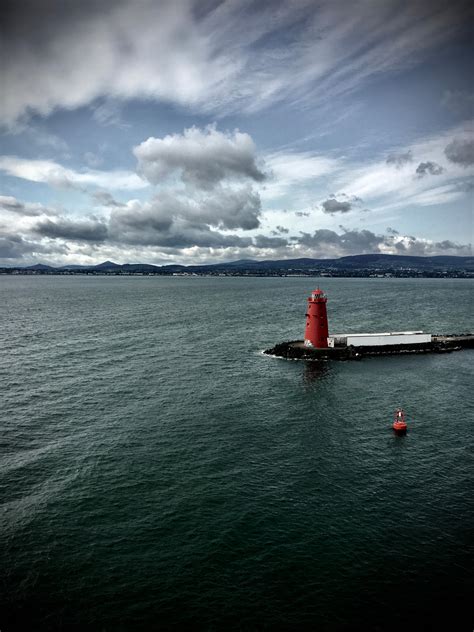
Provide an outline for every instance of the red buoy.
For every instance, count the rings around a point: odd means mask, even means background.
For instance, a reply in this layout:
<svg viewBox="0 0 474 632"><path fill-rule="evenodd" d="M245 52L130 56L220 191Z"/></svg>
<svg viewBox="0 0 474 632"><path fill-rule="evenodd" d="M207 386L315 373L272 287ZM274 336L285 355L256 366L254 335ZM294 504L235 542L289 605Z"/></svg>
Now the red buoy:
<svg viewBox="0 0 474 632"><path fill-rule="evenodd" d="M399 408L395 411L393 424L392 426L395 433L399 435L404 435L407 431L407 424L405 420L405 414L403 409Z"/></svg>
<svg viewBox="0 0 474 632"><path fill-rule="evenodd" d="M308 299L308 304L306 316L306 324L304 340L305 346L319 348L328 348L328 324L326 304L328 298L320 288L314 291Z"/></svg>

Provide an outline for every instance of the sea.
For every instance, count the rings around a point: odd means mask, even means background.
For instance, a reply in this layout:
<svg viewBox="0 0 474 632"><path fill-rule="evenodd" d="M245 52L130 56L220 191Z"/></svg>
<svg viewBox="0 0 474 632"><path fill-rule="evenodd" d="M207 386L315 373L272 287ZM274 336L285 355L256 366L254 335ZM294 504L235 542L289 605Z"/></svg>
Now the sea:
<svg viewBox="0 0 474 632"><path fill-rule="evenodd" d="M472 351L373 358L344 362L290 361L262 355L262 351L278 342L303 338L307 295L318 285L327 292L329 325L332 333L420 330L436 333L472 332L473 281L463 279L297 278L58 276L5 276L0 277L0 624L1 632L66 630L135 631L166 630L472 630L474 545ZM410 429L405 437L394 436L390 425L397 406L405 408Z"/></svg>

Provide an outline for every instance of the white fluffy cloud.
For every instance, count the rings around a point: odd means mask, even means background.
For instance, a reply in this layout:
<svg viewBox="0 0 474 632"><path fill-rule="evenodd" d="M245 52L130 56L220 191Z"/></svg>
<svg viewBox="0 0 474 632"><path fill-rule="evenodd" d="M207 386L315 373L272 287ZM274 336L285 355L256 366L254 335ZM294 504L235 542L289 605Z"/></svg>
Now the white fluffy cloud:
<svg viewBox="0 0 474 632"><path fill-rule="evenodd" d="M248 134L237 131L230 133L219 132L214 124L202 130L195 127L184 130L183 134L168 135L163 138L150 138L134 148L134 153L137 158L140 173L153 184L158 184L174 175L198 188L209 189L225 179L249 179L259 182L265 179L265 175L256 163L256 150L253 140Z"/></svg>

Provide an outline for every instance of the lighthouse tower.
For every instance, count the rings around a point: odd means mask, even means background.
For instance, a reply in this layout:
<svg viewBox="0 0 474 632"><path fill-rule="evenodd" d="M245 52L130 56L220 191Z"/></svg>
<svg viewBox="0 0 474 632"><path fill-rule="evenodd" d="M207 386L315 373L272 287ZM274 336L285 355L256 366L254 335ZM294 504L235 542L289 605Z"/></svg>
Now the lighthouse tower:
<svg viewBox="0 0 474 632"><path fill-rule="evenodd" d="M304 340L304 345L309 347L322 348L328 348L328 323L326 306L327 298L323 291L319 288L313 292L308 299L308 306L306 316L306 324Z"/></svg>

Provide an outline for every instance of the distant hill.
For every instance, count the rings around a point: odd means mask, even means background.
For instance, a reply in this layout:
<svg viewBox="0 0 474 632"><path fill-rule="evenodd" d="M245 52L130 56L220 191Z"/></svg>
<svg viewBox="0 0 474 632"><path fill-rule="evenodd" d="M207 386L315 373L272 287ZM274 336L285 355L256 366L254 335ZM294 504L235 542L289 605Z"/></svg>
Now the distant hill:
<svg viewBox="0 0 474 632"><path fill-rule="evenodd" d="M231 262L185 266L177 264L157 265L137 263L133 264L119 264L109 261L92 266L69 265L56 268L45 264L38 264L22 268L3 268L11 270L15 269L42 273L69 272L127 273L159 274L188 273L204 274L208 273L249 274L278 274L317 273L323 271L328 274L346 272L350 273L360 271L370 273L376 271L381 273L403 271L418 273L463 271L470 273L474 272L474 257L444 256L420 256L377 254L364 254L341 257L336 259L319 259L305 258L278 260L240 260Z"/></svg>
<svg viewBox="0 0 474 632"><path fill-rule="evenodd" d="M36 265L29 266L24 269L28 270L39 271L47 271L49 270L52 271L56 269L52 266L47 265L43 264L34 264Z"/></svg>
<svg viewBox="0 0 474 632"><path fill-rule="evenodd" d="M188 270L214 269L231 270L280 270L284 271L295 270L305 270L332 269L339 270L372 269L387 270L396 269L431 270L451 269L468 270L474 270L474 257L442 256L425 257L381 254L358 255L347 256L336 259L317 259L305 258L282 260L267 260L263 261L249 260L200 266L186 266Z"/></svg>
<svg viewBox="0 0 474 632"><path fill-rule="evenodd" d="M110 261L107 261L92 267L97 270L117 270L123 267L123 266Z"/></svg>
<svg viewBox="0 0 474 632"><path fill-rule="evenodd" d="M474 266L474 257L444 256L430 256L426 257L403 255L375 254L365 254L361 255L346 256L336 260L338 266L347 267L379 267L394 266L413 267L420 269L452 267L462 267L464 270L468 265L471 270Z"/></svg>

